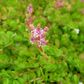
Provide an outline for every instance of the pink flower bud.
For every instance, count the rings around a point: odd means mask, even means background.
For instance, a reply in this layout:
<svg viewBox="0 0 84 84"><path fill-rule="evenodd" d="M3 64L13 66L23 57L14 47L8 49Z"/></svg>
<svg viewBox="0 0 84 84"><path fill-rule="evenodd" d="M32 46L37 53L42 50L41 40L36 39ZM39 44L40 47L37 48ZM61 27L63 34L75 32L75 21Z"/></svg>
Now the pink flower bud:
<svg viewBox="0 0 84 84"><path fill-rule="evenodd" d="M27 12L30 14L32 14L34 10L32 4L28 4L30 5L27 7Z"/></svg>

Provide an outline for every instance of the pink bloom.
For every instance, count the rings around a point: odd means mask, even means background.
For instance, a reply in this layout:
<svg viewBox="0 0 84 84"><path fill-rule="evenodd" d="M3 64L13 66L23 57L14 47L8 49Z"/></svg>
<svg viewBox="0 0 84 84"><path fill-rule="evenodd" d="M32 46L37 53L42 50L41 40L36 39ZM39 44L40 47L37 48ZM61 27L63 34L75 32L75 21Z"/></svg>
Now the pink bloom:
<svg viewBox="0 0 84 84"><path fill-rule="evenodd" d="M46 31L44 29L38 28L34 28L31 32L31 36L30 41L32 44L36 43L39 47L42 46L46 45L47 43L46 38L45 40L45 35Z"/></svg>

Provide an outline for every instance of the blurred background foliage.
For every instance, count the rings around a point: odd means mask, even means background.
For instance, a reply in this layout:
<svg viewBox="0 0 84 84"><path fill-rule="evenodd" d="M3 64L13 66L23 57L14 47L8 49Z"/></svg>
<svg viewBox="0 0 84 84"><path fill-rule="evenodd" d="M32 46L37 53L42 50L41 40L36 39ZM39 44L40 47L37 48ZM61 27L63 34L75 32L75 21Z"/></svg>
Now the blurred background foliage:
<svg viewBox="0 0 84 84"><path fill-rule="evenodd" d="M0 84L78 84L81 80L84 84L84 3L79 0L64 0L64 6L60 8L55 8L56 2L57 0L0 0ZM49 28L49 30L46 37L49 41L48 45L44 47L43 48L49 59L45 59L42 54L35 45L32 45L29 40L29 29L28 31L25 22L26 14L26 10L27 6L31 3L33 5L34 9L34 19L35 17L34 23L35 27L38 23L41 23L42 28L47 25ZM76 32L75 29L80 29L79 33Z"/></svg>

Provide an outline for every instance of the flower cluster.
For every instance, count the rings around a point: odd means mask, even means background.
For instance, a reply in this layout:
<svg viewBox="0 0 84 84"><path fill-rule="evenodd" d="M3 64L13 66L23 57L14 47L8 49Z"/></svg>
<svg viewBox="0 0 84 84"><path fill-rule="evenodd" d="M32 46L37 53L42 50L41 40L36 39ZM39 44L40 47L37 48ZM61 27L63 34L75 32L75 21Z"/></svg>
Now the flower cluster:
<svg viewBox="0 0 84 84"><path fill-rule="evenodd" d="M35 44L39 47L46 45L48 41L46 39L46 34L48 30L48 27L44 27L44 29L41 28L39 24L36 28L33 24L33 17L32 19L33 15L32 13L34 12L33 6L30 4L27 8L27 12L30 16L28 18L27 17L26 24L30 31L30 42L33 44Z"/></svg>
<svg viewBox="0 0 84 84"><path fill-rule="evenodd" d="M43 29L38 27L36 28L35 27L31 28L32 30L31 31L31 35L30 40L32 44L36 43L38 46L39 47L47 44L47 42L45 38L46 38L46 33L48 30L48 28L46 27Z"/></svg>
<svg viewBox="0 0 84 84"><path fill-rule="evenodd" d="M58 8L62 8L64 5L64 1L62 0L57 0L55 4L55 7Z"/></svg>

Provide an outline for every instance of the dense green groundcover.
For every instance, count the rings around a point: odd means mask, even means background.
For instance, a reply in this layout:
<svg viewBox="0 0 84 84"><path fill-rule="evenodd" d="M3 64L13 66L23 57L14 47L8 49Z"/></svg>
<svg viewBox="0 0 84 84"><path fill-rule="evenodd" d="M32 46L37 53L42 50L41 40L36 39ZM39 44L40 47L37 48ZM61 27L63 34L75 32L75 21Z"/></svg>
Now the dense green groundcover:
<svg viewBox="0 0 84 84"><path fill-rule="evenodd" d="M56 0L0 0L0 84L79 84L79 82L80 82L84 83L84 3L79 0L64 0L65 5L64 6L59 8L55 7ZM46 39L49 41L47 45L43 47L44 53L46 54L42 54L36 46L31 44L29 38L29 31L25 24L26 13L26 9L27 7L30 3L33 5L34 11L33 17L35 18L34 23L35 27L38 23L41 23L42 28L47 25L49 28ZM47 54L48 58L46 59L43 55Z"/></svg>

